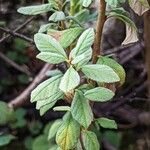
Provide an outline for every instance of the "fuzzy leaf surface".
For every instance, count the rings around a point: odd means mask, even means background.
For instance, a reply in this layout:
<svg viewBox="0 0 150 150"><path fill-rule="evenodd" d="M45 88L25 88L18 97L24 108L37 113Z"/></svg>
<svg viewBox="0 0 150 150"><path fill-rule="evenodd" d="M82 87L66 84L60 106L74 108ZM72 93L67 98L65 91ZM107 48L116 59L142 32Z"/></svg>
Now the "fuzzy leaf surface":
<svg viewBox="0 0 150 150"><path fill-rule="evenodd" d="M113 69L106 65L93 64L91 65L86 65L82 67L82 71L85 75L86 77L99 82L111 83L120 81L120 80L119 76L115 73Z"/></svg>
<svg viewBox="0 0 150 150"><path fill-rule="evenodd" d="M82 92L78 90L77 89L71 106L71 111L73 118L79 122L80 124L86 128L88 128L91 123L93 120L93 114L91 108L89 104L89 102L84 96Z"/></svg>
<svg viewBox="0 0 150 150"><path fill-rule="evenodd" d="M70 112L67 112L63 118L63 122L61 126L60 126L56 135L56 141L60 148L62 148L64 150L69 150L75 148L76 145L78 141L78 139L80 135L80 126L77 122L77 121L74 120Z"/></svg>
<svg viewBox="0 0 150 150"><path fill-rule="evenodd" d="M86 98L92 101L105 102L112 99L115 94L110 90L106 88L102 87L99 87L92 89L85 92L84 94Z"/></svg>

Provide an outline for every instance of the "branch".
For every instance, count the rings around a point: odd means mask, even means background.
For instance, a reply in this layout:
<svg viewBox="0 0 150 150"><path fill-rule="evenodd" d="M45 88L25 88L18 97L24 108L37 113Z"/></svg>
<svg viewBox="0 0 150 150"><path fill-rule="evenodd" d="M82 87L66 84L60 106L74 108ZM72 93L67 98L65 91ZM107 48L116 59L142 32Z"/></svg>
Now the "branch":
<svg viewBox="0 0 150 150"><path fill-rule="evenodd" d="M25 68L24 67L19 65L7 57L1 52L0 53L0 58L2 59L7 63L19 71L28 75L29 76L31 76L31 72L29 72L29 70Z"/></svg>
<svg viewBox="0 0 150 150"><path fill-rule="evenodd" d="M53 68L54 66L55 65L45 64L45 66L43 68L35 78L31 84L17 97L9 102L8 105L10 107L17 108L21 106L23 105L21 104L24 104L28 98L32 90L46 78L46 73L48 70Z"/></svg>
<svg viewBox="0 0 150 150"><path fill-rule="evenodd" d="M23 28L28 24L34 19L36 18L34 17L32 17L30 18L17 28L12 32L16 32ZM4 37L0 39L0 43L4 42L7 38L11 37L11 35L9 34Z"/></svg>
<svg viewBox="0 0 150 150"><path fill-rule="evenodd" d="M98 56L99 55L100 55L102 51L100 51L101 45L102 33L104 24L106 19L105 12L106 8L106 4L105 0L100 0L100 5L98 18L97 22L96 31L96 35L94 45L93 53L92 62L95 63L96 63Z"/></svg>
<svg viewBox="0 0 150 150"><path fill-rule="evenodd" d="M33 44L34 43L33 39L30 38L22 34L16 33L18 32L11 31L11 30L0 27L0 30L7 33L13 35L11 36L15 36L25 40Z"/></svg>
<svg viewBox="0 0 150 150"><path fill-rule="evenodd" d="M103 53L105 55L112 55L112 54L126 51L136 51L138 49L142 50L143 47L143 50L145 46L143 45L145 45L143 41L141 43L140 41L135 43L124 45L120 45L120 46L105 50Z"/></svg>

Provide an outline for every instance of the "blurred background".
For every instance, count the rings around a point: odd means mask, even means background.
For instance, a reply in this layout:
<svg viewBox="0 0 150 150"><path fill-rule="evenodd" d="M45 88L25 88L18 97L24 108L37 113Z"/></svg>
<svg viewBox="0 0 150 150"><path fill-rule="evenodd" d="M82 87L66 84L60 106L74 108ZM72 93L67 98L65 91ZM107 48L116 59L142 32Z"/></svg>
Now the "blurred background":
<svg viewBox="0 0 150 150"><path fill-rule="evenodd" d="M47 20L50 14L45 14L31 17L22 15L16 12L19 7L44 3L39 0L0 0L0 102L0 150L55 150L55 147L49 145L54 145L47 140L47 138L49 129L53 121L62 117L64 113L49 111L42 117L40 117L39 112L35 109L35 105L29 102L31 90L44 80L48 75L47 71L51 70L53 66L47 66L42 62L36 59L37 51L34 45L33 38L34 34L38 31L41 25L47 23ZM101 129L102 133L98 136L102 137L102 149L107 150L150 150L150 85L150 28L150 11L146 12L143 16L139 16L132 11L126 3L123 7L130 12L130 16L137 26L139 35L139 41L135 43L124 46L122 44L126 35L126 29L124 23L114 18L108 19L105 24L103 33L102 48L104 51L104 55L111 55L124 67L127 74L126 81L123 87L119 88L116 93L116 96L112 102L101 104L96 103L94 106L94 111L97 116L105 116L113 118L118 124L118 130L111 130ZM97 12L97 2L91 6L91 11ZM7 107L6 102L9 106L13 106L15 110L12 115L11 109ZM95 21L89 23L88 26L95 26Z"/></svg>

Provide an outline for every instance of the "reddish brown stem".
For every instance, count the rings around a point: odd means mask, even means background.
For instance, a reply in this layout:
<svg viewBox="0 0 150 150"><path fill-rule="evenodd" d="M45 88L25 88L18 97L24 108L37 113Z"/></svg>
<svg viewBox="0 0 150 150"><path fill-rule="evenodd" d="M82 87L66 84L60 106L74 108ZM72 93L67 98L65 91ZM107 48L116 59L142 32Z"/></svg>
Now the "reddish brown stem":
<svg viewBox="0 0 150 150"><path fill-rule="evenodd" d="M104 25L106 18L105 14L106 8L106 4L105 0L100 0L99 12L96 28L96 32L94 45L93 54L92 62L95 63L96 63L98 56L99 55L102 53L102 50L100 50L101 45L102 33Z"/></svg>
<svg viewBox="0 0 150 150"><path fill-rule="evenodd" d="M17 108L21 106L28 100L29 96L30 95L32 90L46 78L46 72L51 69L52 69L54 65L46 64L45 65L43 68L35 78L31 84L22 92L19 96L12 100L8 103L9 107Z"/></svg>

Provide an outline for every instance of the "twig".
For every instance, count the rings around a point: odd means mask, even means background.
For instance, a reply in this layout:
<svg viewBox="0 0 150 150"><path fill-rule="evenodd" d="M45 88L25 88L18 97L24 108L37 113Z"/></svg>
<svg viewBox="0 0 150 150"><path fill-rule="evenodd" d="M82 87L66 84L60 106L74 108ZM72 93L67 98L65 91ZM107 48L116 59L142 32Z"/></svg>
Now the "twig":
<svg viewBox="0 0 150 150"><path fill-rule="evenodd" d="M142 101L146 102L149 100L145 98L136 97L134 98L116 98L114 103L113 101L114 104L111 105L109 109L109 113L117 109L123 105L129 102L138 101Z"/></svg>
<svg viewBox="0 0 150 150"><path fill-rule="evenodd" d="M97 23L96 29L96 33L94 45L93 51L92 62L95 63L96 63L98 56L99 55L100 55L102 51L100 50L101 46L102 33L104 24L106 19L105 12L106 8L106 4L105 0L100 0L100 5L98 18Z"/></svg>
<svg viewBox="0 0 150 150"><path fill-rule="evenodd" d="M147 83L146 80L143 84L138 87L133 90L135 91L133 91L126 96L127 97L132 97L137 95L137 93L139 93L147 87Z"/></svg>
<svg viewBox="0 0 150 150"><path fill-rule="evenodd" d="M54 65L46 64L45 65L43 68L35 78L31 84L17 97L9 102L8 105L10 107L16 108L22 106L22 104L24 104L28 98L32 90L46 78L46 72L50 69L52 69Z"/></svg>
<svg viewBox="0 0 150 150"><path fill-rule="evenodd" d="M130 51L130 50L134 51L138 48L136 47L144 47L144 42L142 41L143 42L139 42L126 45L121 45L117 47L109 49L108 49L104 52L102 53L105 55L112 55L112 54L124 51Z"/></svg>
<svg viewBox="0 0 150 150"><path fill-rule="evenodd" d="M124 55L120 57L120 64L124 64L130 60L138 54L143 50L144 50L144 44L143 43L139 43L137 44L132 47L130 47L129 52L128 50L125 56ZM134 48L135 50L136 51L133 50Z"/></svg>
<svg viewBox="0 0 150 150"><path fill-rule="evenodd" d="M10 35L15 36L25 40L33 44L34 43L33 39L30 38L22 34L15 32L11 31L11 30L0 27L0 30L7 33L12 34Z"/></svg>
<svg viewBox="0 0 150 150"><path fill-rule="evenodd" d="M28 69L24 68L13 61L7 57L1 52L0 53L0 58L2 59L10 65L19 71L24 73L28 75L29 76L31 76L31 73Z"/></svg>
<svg viewBox="0 0 150 150"><path fill-rule="evenodd" d="M17 28L12 32L16 32L23 28L32 21L35 17L36 16L30 18ZM4 37L0 39L0 43L4 42L7 38L11 37L11 35L9 34Z"/></svg>

